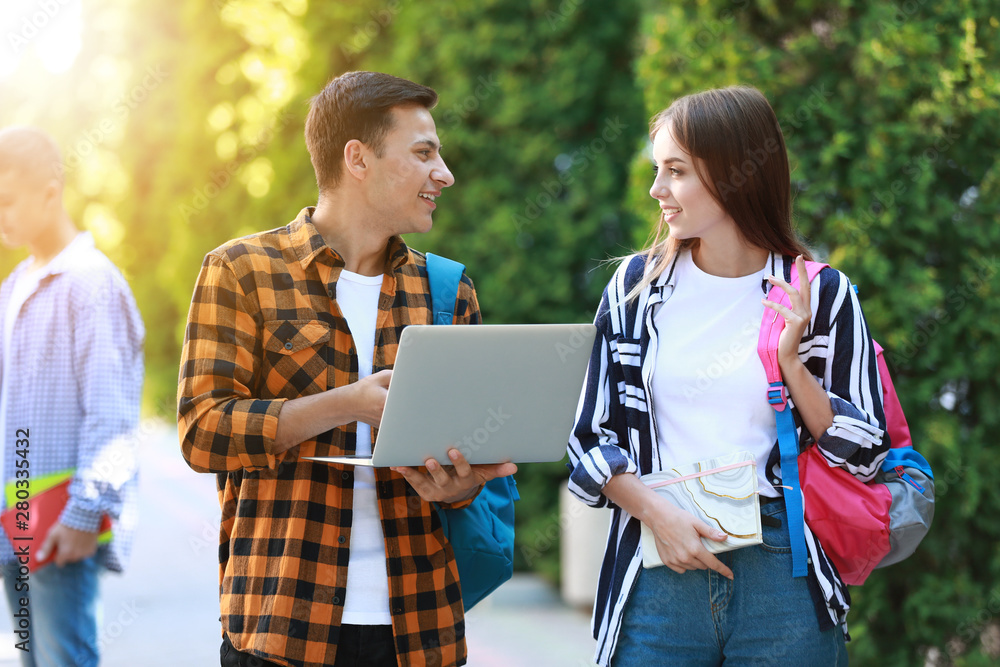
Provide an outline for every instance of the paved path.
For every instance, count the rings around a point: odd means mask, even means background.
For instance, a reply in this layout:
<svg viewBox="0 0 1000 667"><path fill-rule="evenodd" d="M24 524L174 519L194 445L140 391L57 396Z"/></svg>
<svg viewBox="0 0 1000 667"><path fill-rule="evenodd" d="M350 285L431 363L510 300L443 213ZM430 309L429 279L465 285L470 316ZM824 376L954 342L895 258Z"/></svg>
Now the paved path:
<svg viewBox="0 0 1000 667"><path fill-rule="evenodd" d="M196 667L218 665L219 631L217 545L219 511L213 476L195 474L181 459L175 432L164 426L147 429L152 433L141 449L140 520L131 565L124 576L107 575L102 582L104 617L99 627L105 667ZM468 614L467 631L471 667L590 667L593 647L587 616L562 604L552 588L532 575L520 574ZM7 606L0 602L0 667L19 665Z"/></svg>

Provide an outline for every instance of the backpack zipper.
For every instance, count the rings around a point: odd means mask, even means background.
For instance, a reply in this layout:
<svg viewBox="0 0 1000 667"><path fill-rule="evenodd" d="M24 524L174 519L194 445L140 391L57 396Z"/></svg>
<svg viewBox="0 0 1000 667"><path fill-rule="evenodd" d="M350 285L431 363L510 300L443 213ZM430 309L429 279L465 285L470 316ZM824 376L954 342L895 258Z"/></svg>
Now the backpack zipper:
<svg viewBox="0 0 1000 667"><path fill-rule="evenodd" d="M924 492L924 488L917 483L905 470L902 465L897 465L893 469L901 479L908 483L918 490L922 495Z"/></svg>

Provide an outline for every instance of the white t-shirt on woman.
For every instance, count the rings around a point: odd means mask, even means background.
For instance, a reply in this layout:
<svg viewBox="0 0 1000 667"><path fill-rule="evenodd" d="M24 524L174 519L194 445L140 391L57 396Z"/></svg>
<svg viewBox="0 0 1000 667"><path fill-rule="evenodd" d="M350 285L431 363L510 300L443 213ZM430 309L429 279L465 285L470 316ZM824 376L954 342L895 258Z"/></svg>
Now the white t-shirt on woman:
<svg viewBox="0 0 1000 667"><path fill-rule="evenodd" d="M651 383L653 415L655 419L660 457L663 467L694 462L741 450L751 451L756 457L760 494L773 497L779 495L765 477L766 462L777 438L774 412L767 400L767 382L764 369L757 352L758 334L764 309L762 281L770 273L767 266L748 276L729 278L707 274L696 266L689 251L683 251L675 267L675 286L672 294L659 308L654 317L658 343Z"/></svg>

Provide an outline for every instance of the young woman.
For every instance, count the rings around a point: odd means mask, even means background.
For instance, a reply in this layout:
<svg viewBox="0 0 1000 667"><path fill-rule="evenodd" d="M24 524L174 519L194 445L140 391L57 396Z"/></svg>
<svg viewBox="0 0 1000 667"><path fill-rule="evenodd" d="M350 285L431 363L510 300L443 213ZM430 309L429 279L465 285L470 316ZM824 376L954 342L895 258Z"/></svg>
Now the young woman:
<svg viewBox="0 0 1000 667"><path fill-rule="evenodd" d="M660 203L661 218L650 248L623 261L606 289L596 319L599 332L569 450L572 493L591 506L614 508L594 613L599 665L846 665L845 638L849 592L805 525L809 576L792 578L792 557L780 471L774 410L767 401L767 379L756 348L765 307L786 320L778 351L780 371L789 391L801 447L818 446L827 460L866 481L874 476L888 448L875 352L859 303L846 276L828 267L809 285L803 259L811 257L792 227L788 158L779 124L765 97L755 88L742 86L708 91L681 98L651 120L655 178L649 194ZM699 538L722 541L727 537L642 484L642 475L746 449L756 457L764 544L712 555ZM642 569L640 522L653 530L663 567ZM773 285L789 294L791 309L765 299ZM799 273L799 290L789 286L793 270Z"/></svg>

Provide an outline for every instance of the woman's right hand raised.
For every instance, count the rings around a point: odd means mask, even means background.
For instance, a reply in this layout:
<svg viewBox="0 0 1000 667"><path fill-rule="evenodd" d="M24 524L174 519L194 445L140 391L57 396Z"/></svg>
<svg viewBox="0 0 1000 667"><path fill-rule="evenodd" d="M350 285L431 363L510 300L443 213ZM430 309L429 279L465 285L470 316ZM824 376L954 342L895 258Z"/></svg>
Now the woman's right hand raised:
<svg viewBox="0 0 1000 667"><path fill-rule="evenodd" d="M652 529L656 539L657 552L665 565L679 574L694 569L711 569L732 580L733 572L713 554L706 549L700 538L704 537L721 542L728 538L726 534L708 525L687 511L677 507L661 496L656 496L656 501L647 511L646 524Z"/></svg>

